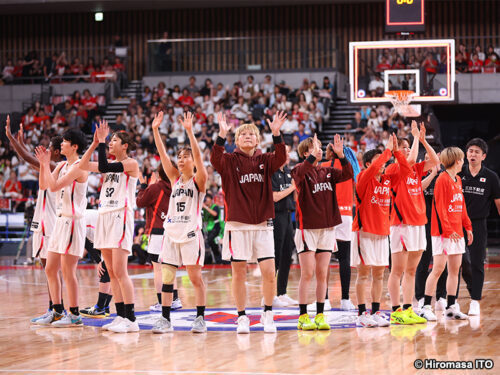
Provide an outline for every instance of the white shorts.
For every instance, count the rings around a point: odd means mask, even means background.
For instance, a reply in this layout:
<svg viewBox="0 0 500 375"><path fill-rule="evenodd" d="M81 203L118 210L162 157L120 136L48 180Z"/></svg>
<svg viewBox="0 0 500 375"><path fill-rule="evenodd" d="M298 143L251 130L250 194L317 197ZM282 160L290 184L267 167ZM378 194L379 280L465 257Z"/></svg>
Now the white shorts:
<svg viewBox="0 0 500 375"><path fill-rule="evenodd" d="M228 230L226 226L224 234L222 256L223 259L228 261L233 260L240 261L255 262L259 259L270 258L275 258L274 239L273 230Z"/></svg>
<svg viewBox="0 0 500 375"><path fill-rule="evenodd" d="M357 267L361 263L368 266L389 266L389 240L387 235L377 235L360 231L353 233L353 239L351 242L351 266Z"/></svg>
<svg viewBox="0 0 500 375"><path fill-rule="evenodd" d="M300 229L296 230L295 237L294 239L298 254L305 251L328 250L333 252L337 251L335 235L335 230L333 226L332 228L312 229L304 229L301 231Z"/></svg>
<svg viewBox="0 0 500 375"><path fill-rule="evenodd" d="M465 253L465 241L463 237L458 240L460 241L455 242L448 238L444 238L441 236L431 236L432 246L432 256L439 255L452 255L461 254Z"/></svg>
<svg viewBox="0 0 500 375"><path fill-rule="evenodd" d="M133 212L129 211L126 212L126 223L125 220L125 211L122 209L109 212L99 213L95 231L94 248L102 250L103 249L113 249L120 248L132 253L133 238L134 230L134 217Z"/></svg>
<svg viewBox="0 0 500 375"><path fill-rule="evenodd" d="M163 235L155 234L151 234L148 241L148 245L147 252L150 254L157 255L161 254L162 251Z"/></svg>
<svg viewBox="0 0 500 375"><path fill-rule="evenodd" d="M61 254L67 254L82 257L85 249L86 226L86 222L84 217L76 219L69 217L61 216L56 218L53 234L50 238L48 250L49 251Z"/></svg>
<svg viewBox="0 0 500 375"><path fill-rule="evenodd" d="M390 245L391 253L397 253L403 251L403 244L407 251L414 251L425 250L427 245L426 239L425 226L415 226L402 224L400 225L390 227Z"/></svg>
<svg viewBox="0 0 500 375"><path fill-rule="evenodd" d="M353 220L352 216L346 215L342 215L341 217L342 221L339 225L335 226L335 236L337 240L346 241L351 241L353 232L352 231L352 224Z"/></svg>
<svg viewBox="0 0 500 375"><path fill-rule="evenodd" d="M42 259L46 259L47 257L47 253L49 245L50 237L48 236L43 236L42 232L40 231L38 232L33 232L32 239L32 258L36 258L38 253L38 257Z"/></svg>
<svg viewBox="0 0 500 375"><path fill-rule="evenodd" d="M178 243L174 242L166 235L163 236L162 250L158 260L160 263L164 263L178 267L196 265L204 266L205 250L204 238L201 230L195 231L195 236L191 241L183 243Z"/></svg>

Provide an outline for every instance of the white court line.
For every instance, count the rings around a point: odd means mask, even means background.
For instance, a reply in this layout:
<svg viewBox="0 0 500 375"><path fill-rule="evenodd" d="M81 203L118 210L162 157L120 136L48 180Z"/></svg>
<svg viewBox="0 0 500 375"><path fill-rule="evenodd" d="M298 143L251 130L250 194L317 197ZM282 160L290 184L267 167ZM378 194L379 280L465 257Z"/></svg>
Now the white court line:
<svg viewBox="0 0 500 375"><path fill-rule="evenodd" d="M98 369L65 370L59 369L55 370L55 369L46 370L42 369L0 369L0 372L8 372L45 373L103 373L101 372L110 373L129 373L136 374L134 373L147 374L207 374L240 375L309 375L311 374L299 373L291 373L269 372L252 372L248 371L242 372L216 371L174 371L152 370L120 370Z"/></svg>

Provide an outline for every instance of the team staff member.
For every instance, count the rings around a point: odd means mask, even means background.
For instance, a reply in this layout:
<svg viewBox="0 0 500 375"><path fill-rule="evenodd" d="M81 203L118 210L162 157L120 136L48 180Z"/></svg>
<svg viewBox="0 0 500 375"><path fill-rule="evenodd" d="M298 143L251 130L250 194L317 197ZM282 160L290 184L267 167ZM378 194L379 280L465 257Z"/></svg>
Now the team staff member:
<svg viewBox="0 0 500 375"><path fill-rule="evenodd" d="M204 231L207 237L207 241L210 247L215 258L215 263L222 263L222 259L218 243L216 240L219 236L221 231L220 221L221 221L220 215L221 217L220 207L214 202L213 197L210 193L207 193L203 204L202 211L202 216L204 227Z"/></svg>
<svg viewBox="0 0 500 375"><path fill-rule="evenodd" d="M296 188L292 178L290 169L288 168L290 147L287 144L287 160L273 175L271 180L272 184L273 196L275 210L274 227L275 263L277 273L277 295L273 300L273 307L283 307L297 305L298 301L294 300L287 295L287 286L293 251L295 247L293 239L294 234L294 230L291 217L291 213L295 211L294 192Z"/></svg>
<svg viewBox="0 0 500 375"><path fill-rule="evenodd" d="M462 274L465 281L471 297L469 315L480 315L480 306L479 302L482 297L482 292L484 281L484 263L486 255L487 235L487 224L486 220L490 212L492 200L494 201L498 211L500 214L500 180L496 173L482 165L483 160L487 157L488 147L485 141L479 138L473 138L466 146L468 164L463 169L461 174L462 180L463 192L468 213L472 223L472 230L474 234L474 241L472 245L468 246L470 257L464 256L462 262Z"/></svg>

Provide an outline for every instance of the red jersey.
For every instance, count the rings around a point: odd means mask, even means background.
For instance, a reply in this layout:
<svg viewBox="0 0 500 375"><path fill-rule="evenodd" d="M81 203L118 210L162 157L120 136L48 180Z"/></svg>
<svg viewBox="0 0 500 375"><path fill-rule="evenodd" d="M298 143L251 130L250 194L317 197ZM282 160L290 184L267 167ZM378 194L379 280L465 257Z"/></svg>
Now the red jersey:
<svg viewBox="0 0 500 375"><path fill-rule="evenodd" d="M437 178L434 189L434 200L432 208L431 225L431 236L441 236L448 239L453 232L463 237L463 227L467 230L472 230L471 222L468 215L464 198L462 191L462 185L460 177L456 175L456 181L453 181L450 175L446 172L442 172Z"/></svg>
<svg viewBox="0 0 500 375"><path fill-rule="evenodd" d="M401 177L398 184L394 185L392 188L393 191L391 215L391 225L398 225L402 223L408 225L419 226L427 224L426 208L421 181L424 174L424 170L425 162L416 163L411 169L412 173ZM399 174L400 168L399 163L394 163L387 167L386 172L390 174Z"/></svg>
<svg viewBox="0 0 500 375"><path fill-rule="evenodd" d="M156 183L146 186L145 184L141 184L141 188L136 198L136 202L137 206L146 208L146 227L145 234L163 234L164 230L163 223L167 215L169 205L170 197L172 191L170 183L163 180L161 180Z"/></svg>
<svg viewBox="0 0 500 375"><path fill-rule="evenodd" d="M336 184L336 196L339 209L341 216L352 216L353 208L354 199L353 201L354 191L354 181L351 177L349 180L342 182ZM320 165L323 167L333 167L341 170L341 165L340 161L337 157L332 165L331 161L324 162Z"/></svg>
<svg viewBox="0 0 500 375"><path fill-rule="evenodd" d="M353 223L352 230L355 231L363 230L365 232L380 235L390 235L390 222L389 218L391 201L391 187L399 183L400 174L405 175L410 173L411 169L409 165L401 151L393 152L401 167L400 173L387 173L382 174L379 181L375 177L383 166L391 157L391 151L386 149L370 166L359 174L356 186L356 195L357 199L356 216Z"/></svg>
<svg viewBox="0 0 500 375"><path fill-rule="evenodd" d="M314 156L310 156L302 163L295 166L291 173L297 188L297 219L300 229L318 229L334 227L342 222L338 206L336 194L336 183L353 179L353 172L352 167L345 157L342 162L342 170L331 167L313 166L315 160Z"/></svg>
<svg viewBox="0 0 500 375"><path fill-rule="evenodd" d="M475 61L471 60L468 63L469 67L469 71L473 73L479 73L482 71L483 63L482 61L478 59L478 60Z"/></svg>
<svg viewBox="0 0 500 375"><path fill-rule="evenodd" d="M218 137L216 143L212 149L210 161L213 166L221 176L223 190L225 194L226 221L234 221L246 224L259 224L274 217L274 204L271 177L286 161L286 149L281 137L273 137L276 152L264 153L257 149L252 156L247 155L238 148L232 153L224 153L224 147L225 139Z"/></svg>

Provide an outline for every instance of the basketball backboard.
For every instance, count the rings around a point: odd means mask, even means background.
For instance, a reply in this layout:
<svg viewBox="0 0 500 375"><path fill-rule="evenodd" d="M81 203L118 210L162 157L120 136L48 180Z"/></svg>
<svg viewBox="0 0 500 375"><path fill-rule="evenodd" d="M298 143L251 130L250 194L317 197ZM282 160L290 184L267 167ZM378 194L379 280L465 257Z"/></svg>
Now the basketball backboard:
<svg viewBox="0 0 500 375"><path fill-rule="evenodd" d="M425 103L430 102L451 103L456 101L455 67L455 42L451 39L442 39L438 40L392 40L361 42L349 42L349 102L358 104L381 103L389 102L383 93L393 90L410 90L416 92L412 103Z"/></svg>

